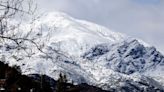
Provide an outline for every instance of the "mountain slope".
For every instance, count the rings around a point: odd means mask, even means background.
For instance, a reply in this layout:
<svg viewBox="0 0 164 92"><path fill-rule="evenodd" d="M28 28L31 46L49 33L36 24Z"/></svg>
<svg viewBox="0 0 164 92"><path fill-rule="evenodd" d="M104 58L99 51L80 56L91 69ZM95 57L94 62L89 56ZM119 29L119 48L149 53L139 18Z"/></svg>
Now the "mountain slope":
<svg viewBox="0 0 164 92"><path fill-rule="evenodd" d="M164 58L161 53L157 51L154 47L144 47L144 45L140 44L137 40L134 40L130 41L125 41L118 44L109 45L107 44L99 45L91 49L89 52L85 53L83 57L92 61L94 61L98 63L101 61L104 62L104 66L109 67L109 68L114 70L118 72L120 72L126 74L131 74L135 72L143 72L145 71L153 68L153 69L159 65L159 66L163 64L164 62Z"/></svg>
<svg viewBox="0 0 164 92"><path fill-rule="evenodd" d="M164 56L153 47L150 46L140 40L127 36L123 34L114 32L104 27L85 21L75 19L63 13L56 12L50 13L43 15L40 19L35 21L35 32L42 31L42 40L46 39L45 46L43 50L46 54L41 53L37 53L32 57L27 57L23 59L18 62L13 59L7 60L9 64L13 65L14 64L21 66L22 72L25 74L45 74L55 79L57 79L60 72L64 73L68 76L69 82L74 81L74 83L85 83L101 87L107 90L115 89L119 88L120 90L125 87L129 88L129 90L134 90L138 91L145 90L151 90L164 89L161 85L164 81L160 80L160 82L156 76L152 76L149 71L158 70L159 67L164 67ZM21 29L29 28L28 23ZM161 69L158 73L164 73ZM149 73L145 76L144 73ZM36 48L32 49L35 51Z"/></svg>

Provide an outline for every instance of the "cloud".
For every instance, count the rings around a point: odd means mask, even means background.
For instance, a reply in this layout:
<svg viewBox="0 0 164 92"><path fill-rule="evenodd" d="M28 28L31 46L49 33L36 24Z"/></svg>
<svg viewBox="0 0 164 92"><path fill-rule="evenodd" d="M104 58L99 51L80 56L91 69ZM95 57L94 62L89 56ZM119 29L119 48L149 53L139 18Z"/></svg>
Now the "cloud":
<svg viewBox="0 0 164 92"><path fill-rule="evenodd" d="M76 18L82 19L94 22L98 24L103 25L113 30L124 33L128 35L143 39L146 42L158 48L164 55L164 42L163 44L164 38L164 11L163 13L164 7L164 0L38 0L38 5L45 11L50 11L59 10L67 13Z"/></svg>

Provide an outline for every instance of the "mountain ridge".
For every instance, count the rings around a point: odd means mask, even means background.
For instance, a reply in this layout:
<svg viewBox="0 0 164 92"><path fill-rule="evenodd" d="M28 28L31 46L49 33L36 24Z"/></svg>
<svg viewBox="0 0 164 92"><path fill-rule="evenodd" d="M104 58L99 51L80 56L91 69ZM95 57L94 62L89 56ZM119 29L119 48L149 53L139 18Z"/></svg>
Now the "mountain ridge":
<svg viewBox="0 0 164 92"><path fill-rule="evenodd" d="M113 32L106 28L93 23L88 22L80 20L77 20L63 13L56 12L54 13L46 14L41 17L35 21L35 30L37 33L41 29L43 35L41 39L47 39L47 35L49 40L46 40L45 45L46 45L43 50L49 57L48 57L42 53L38 53L30 58L26 57L18 62L13 59L9 59L7 63L13 65L15 64L20 66L24 74L44 74L49 76L57 80L60 72L67 74L69 82L73 81L78 84L81 83L85 83L100 87L106 90L113 88L120 88L120 89L128 84L127 88L128 87L133 90L136 90L134 85L138 87L138 89L142 89L146 88L149 89L153 86L154 88L158 88L162 89L164 85L160 86L156 85L159 81L159 85L164 84L163 80L158 81L156 77L149 74L149 77L143 73L149 73L146 71L151 70L153 71L158 69L158 67L163 67L164 59L163 55L153 47L140 40L125 35L117 32ZM142 85L143 80L147 85ZM163 73L161 69L158 73ZM29 27L28 24L24 26ZM21 29L25 31L24 27Z"/></svg>

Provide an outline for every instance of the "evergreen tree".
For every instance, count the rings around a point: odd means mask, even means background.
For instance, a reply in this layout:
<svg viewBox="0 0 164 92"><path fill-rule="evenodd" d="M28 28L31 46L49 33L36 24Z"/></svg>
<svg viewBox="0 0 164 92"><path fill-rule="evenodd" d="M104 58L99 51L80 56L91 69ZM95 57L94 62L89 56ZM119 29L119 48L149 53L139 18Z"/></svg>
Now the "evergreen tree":
<svg viewBox="0 0 164 92"><path fill-rule="evenodd" d="M56 92L66 92L66 86L67 80L66 75L62 75L60 72L59 77L58 81L57 79Z"/></svg>

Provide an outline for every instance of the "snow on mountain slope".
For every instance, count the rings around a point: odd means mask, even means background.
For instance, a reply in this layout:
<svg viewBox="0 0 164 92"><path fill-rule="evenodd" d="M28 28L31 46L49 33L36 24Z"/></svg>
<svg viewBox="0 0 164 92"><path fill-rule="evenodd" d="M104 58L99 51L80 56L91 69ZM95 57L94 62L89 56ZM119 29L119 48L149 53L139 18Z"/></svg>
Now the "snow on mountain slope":
<svg viewBox="0 0 164 92"><path fill-rule="evenodd" d="M95 24L84 21L74 19L63 13L53 12L42 17L36 24L39 28L41 24L44 31L45 30L51 30L51 36L53 36L50 40L50 42L57 43L61 47L57 49L63 48L60 50L62 50L70 54L71 55L75 55L80 56L81 53L83 53L90 48L98 44L105 43L110 43L110 44L118 42L124 39L125 39L129 38L122 34L113 32L105 27L99 26ZM46 29L47 28L49 29Z"/></svg>
<svg viewBox="0 0 164 92"><path fill-rule="evenodd" d="M55 79L57 79L60 72L66 74L70 82L74 80L74 83L86 83L97 86L101 87L104 89L108 90L111 88L115 88L120 87L120 89L127 85L131 89L135 89L135 90L147 88L149 89L153 86L153 89L157 88L163 88L156 81L164 83L163 79L159 81L157 77L150 74L151 72L150 70L154 71L158 69L158 67L164 67L164 59L163 55L158 52L155 48L148 45L140 40L137 40L133 38L120 33L114 32L104 27L100 26L96 24L81 20L74 19L66 14L57 12L52 12L54 13L49 13L44 15L39 19L35 21L35 31L42 31L43 35L41 39L45 41L45 48L42 50L47 54L40 53L36 53L33 57L29 58L29 57L24 58L18 62L10 58L6 58L9 64L16 64L20 66L24 74L45 74ZM29 29L28 24L21 28L22 30ZM164 73L162 70L157 73ZM6 55L10 56L10 52ZM20 52L19 55L23 55ZM138 86L138 89L134 88ZM31 45L28 46L32 47ZM36 48L32 49L35 50Z"/></svg>
<svg viewBox="0 0 164 92"><path fill-rule="evenodd" d="M133 40L129 42L128 41L115 44L111 45L105 44L98 45L90 50L90 51L85 53L83 56L85 58L97 63L104 62L104 66L105 66L118 72L120 72L126 74L131 74L135 72L143 72L150 69L157 67L158 65L162 65L164 62L164 58L155 48L151 47L145 47L136 40Z"/></svg>

